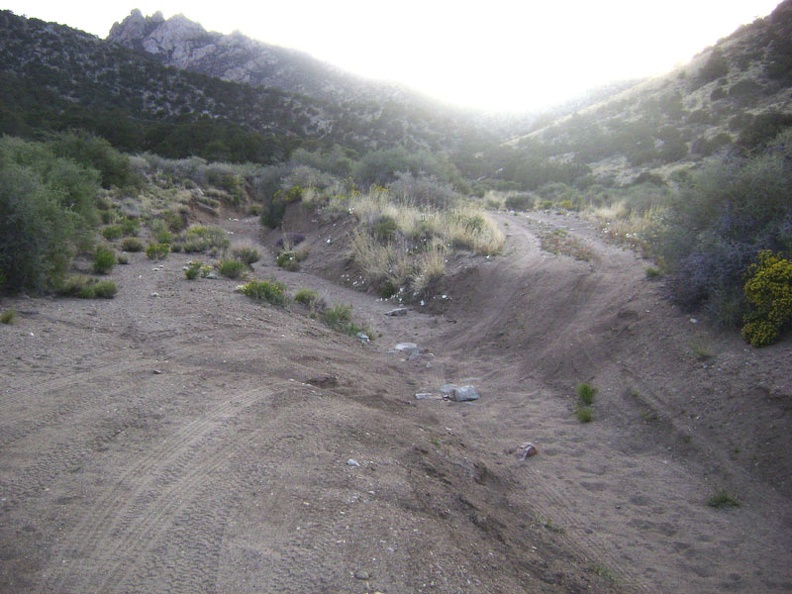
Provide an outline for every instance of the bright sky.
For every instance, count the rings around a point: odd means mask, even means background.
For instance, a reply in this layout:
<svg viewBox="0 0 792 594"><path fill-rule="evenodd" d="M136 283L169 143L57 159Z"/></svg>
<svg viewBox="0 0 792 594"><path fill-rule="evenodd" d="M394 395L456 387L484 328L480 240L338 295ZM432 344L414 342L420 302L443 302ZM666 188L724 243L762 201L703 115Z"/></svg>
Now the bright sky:
<svg viewBox="0 0 792 594"><path fill-rule="evenodd" d="M376 79L397 81L433 97L459 106L508 111L527 111L563 101L587 89L613 81L663 74L741 26L771 13L781 0L666 0L660 3L637 0L403 0L387 3L380 0L278 0L274 2L227 0L210 2L178 0L116 0L112 2L45 0L6 0L3 7L20 15L58 22L105 38L114 22L123 20L136 7L146 16L161 10L166 18L180 13L211 31L226 33L237 31L261 41L301 50L353 73Z"/></svg>

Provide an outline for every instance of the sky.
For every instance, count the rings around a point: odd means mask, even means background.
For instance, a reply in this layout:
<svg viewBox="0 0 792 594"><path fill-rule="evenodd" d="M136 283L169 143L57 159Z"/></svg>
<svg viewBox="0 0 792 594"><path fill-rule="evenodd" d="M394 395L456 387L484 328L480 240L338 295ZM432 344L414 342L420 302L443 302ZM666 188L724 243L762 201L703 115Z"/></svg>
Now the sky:
<svg viewBox="0 0 792 594"><path fill-rule="evenodd" d="M693 56L743 25L770 14L781 0L669 0L649 2L645 0L405 0L386 2L379 0L228 0L207 2L179 0L116 0L112 2L45 0L6 0L1 7L16 14L61 23L105 38L114 22L123 20L135 7L148 16L160 10L166 18L180 13L208 30L227 34L237 31L263 42L301 50L352 73L379 80L399 82L429 96L456 106L507 112L524 112L542 109L575 97L584 91L610 82L660 75L688 62Z"/></svg>

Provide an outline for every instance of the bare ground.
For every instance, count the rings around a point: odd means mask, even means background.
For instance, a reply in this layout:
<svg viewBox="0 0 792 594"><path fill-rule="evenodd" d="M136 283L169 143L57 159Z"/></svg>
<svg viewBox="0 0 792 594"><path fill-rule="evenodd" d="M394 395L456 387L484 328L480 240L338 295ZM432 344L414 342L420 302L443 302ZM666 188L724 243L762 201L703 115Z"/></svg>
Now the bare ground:
<svg viewBox="0 0 792 594"><path fill-rule="evenodd" d="M2 303L18 312L17 322L0 330L0 591L61 593L172 592L449 592L792 592L792 351L789 340L762 350L749 349L738 337L714 334L670 306L661 296L661 284L646 280L646 263L631 253L604 243L587 222L534 213L498 217L509 236L506 255L496 258L457 256L438 297L398 318L384 315L396 305L355 289L360 283L343 259L346 224L290 221L290 227L307 233L311 251L303 272L287 273L275 268L270 252L254 267L255 278L281 277L291 289L313 287L330 303L352 304L356 319L374 329L370 344L332 332L295 304L286 309L256 304L234 291L236 280L185 280L182 269L189 256L173 254L159 266L139 254L112 272L121 292L110 301L16 298ZM585 244L591 256L587 262L541 250L537 233L558 227ZM415 399L415 393L434 392L445 382L476 385L482 396L475 404ZM592 423L580 424L574 414L580 381L598 387ZM255 219L224 221L230 231L271 247L277 236L261 234ZM739 508L711 508L706 501L723 489L740 502ZM421 356L410 358L392 348L405 340L419 344ZM516 448L530 440L539 454L522 462Z"/></svg>

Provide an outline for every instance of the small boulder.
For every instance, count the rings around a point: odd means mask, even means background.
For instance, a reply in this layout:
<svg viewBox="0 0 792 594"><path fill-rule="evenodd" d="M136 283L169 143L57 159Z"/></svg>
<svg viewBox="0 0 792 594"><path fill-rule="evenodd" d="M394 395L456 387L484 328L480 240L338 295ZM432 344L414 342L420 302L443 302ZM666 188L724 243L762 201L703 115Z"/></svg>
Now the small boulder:
<svg viewBox="0 0 792 594"><path fill-rule="evenodd" d="M480 395L475 387L471 385L458 386L454 384L445 384L440 388L440 392L445 395L451 400L457 402L474 401L480 399Z"/></svg>

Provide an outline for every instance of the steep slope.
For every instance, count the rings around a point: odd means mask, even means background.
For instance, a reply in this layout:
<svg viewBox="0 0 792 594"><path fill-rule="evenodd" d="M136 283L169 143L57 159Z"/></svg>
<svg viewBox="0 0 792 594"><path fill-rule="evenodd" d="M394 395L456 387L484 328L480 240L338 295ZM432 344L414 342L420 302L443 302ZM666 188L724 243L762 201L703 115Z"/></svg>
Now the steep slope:
<svg viewBox="0 0 792 594"><path fill-rule="evenodd" d="M64 26L16 16L8 10L0 12L0 86L1 132L28 136L56 129L83 127L98 133L126 151L147 150L175 158L196 154L218 160L270 162L284 159L297 145L328 146L334 143L360 151L398 146L451 152L488 143L491 135L460 114L390 101L359 102L353 105L317 99L272 87L259 87L225 80L161 64L146 52L135 51Z"/></svg>
<svg viewBox="0 0 792 594"><path fill-rule="evenodd" d="M162 64L193 71L228 81L281 90L335 103L370 101L422 102L428 107L430 102L394 84L379 83L354 76L297 50L280 47L251 39L239 33L228 35L206 31L203 26L179 15L166 20L160 12L145 18L139 10L135 10L121 22L114 24L106 40L139 51L146 52Z"/></svg>
<svg viewBox="0 0 792 594"><path fill-rule="evenodd" d="M792 124L792 45L789 41L792 30L792 2L785 0L767 17L745 26L694 57L690 63L666 75L645 81L601 102L515 138L511 143L522 156L539 155L550 160L568 164L573 176L593 175L598 183L630 183L643 173L667 180L674 170L687 169L712 156L733 150L751 150L772 138L778 131Z"/></svg>

